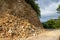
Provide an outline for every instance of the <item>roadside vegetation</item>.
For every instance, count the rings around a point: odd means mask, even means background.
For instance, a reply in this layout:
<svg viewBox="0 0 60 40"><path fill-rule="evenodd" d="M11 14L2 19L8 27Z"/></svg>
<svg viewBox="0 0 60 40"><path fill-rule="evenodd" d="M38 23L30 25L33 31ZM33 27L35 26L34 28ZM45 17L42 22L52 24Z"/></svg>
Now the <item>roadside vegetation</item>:
<svg viewBox="0 0 60 40"><path fill-rule="evenodd" d="M55 29L60 28L60 17L59 15L58 19L51 19L46 22L42 23L44 27L44 28L51 29ZM60 14L60 4L56 10L58 11L56 12Z"/></svg>
<svg viewBox="0 0 60 40"><path fill-rule="evenodd" d="M24 0L29 4L30 4L33 9L37 12L37 16L41 16L40 13L40 8L36 2L35 4L35 0Z"/></svg>
<svg viewBox="0 0 60 40"><path fill-rule="evenodd" d="M59 19L51 19L46 22L42 23L44 27L45 28L49 29L53 29L60 28L60 17L57 18Z"/></svg>

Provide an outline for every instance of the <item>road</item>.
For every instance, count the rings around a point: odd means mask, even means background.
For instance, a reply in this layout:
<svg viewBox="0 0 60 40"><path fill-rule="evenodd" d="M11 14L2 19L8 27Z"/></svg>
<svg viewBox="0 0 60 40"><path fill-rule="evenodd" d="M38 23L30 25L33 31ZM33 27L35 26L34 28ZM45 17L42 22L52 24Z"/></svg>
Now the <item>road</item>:
<svg viewBox="0 0 60 40"><path fill-rule="evenodd" d="M60 40L59 37L60 39L59 35L60 37L60 29L58 30L53 30L47 31L37 36L32 37L25 39L28 40Z"/></svg>
<svg viewBox="0 0 60 40"><path fill-rule="evenodd" d="M40 34L36 36L33 36L28 38L20 39L20 38L8 39L0 38L0 40L60 40L59 37L60 39L59 35L60 37L60 29L56 30L57 29L53 30L47 30L47 31Z"/></svg>

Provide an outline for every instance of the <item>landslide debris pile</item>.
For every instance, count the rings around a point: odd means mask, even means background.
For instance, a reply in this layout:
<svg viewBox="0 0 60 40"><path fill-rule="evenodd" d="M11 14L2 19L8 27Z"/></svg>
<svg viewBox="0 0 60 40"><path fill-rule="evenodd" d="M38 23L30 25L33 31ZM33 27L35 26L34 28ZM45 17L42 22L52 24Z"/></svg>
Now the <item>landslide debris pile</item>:
<svg viewBox="0 0 60 40"><path fill-rule="evenodd" d="M25 0L0 0L0 38L2 38L13 37L11 38L15 37L13 38L17 37L22 38L36 35L38 34L38 30L40 32L42 32L43 27L40 22L35 11L34 11L30 5L25 2Z"/></svg>
<svg viewBox="0 0 60 40"><path fill-rule="evenodd" d="M20 37L21 38L30 36L35 35L38 29L29 23L28 24L28 20L26 20L23 18L19 18L12 15L6 14L2 14L4 15L0 15L0 37Z"/></svg>

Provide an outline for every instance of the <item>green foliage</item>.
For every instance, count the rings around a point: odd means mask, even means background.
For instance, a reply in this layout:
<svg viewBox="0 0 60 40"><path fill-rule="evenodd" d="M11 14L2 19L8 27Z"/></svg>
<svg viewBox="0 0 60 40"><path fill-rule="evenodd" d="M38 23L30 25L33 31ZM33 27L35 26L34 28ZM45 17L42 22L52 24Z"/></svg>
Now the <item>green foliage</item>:
<svg viewBox="0 0 60 40"><path fill-rule="evenodd" d="M38 4L35 3L35 0L24 0L29 4L30 4L32 8L36 11L38 16L40 16L40 9L38 5Z"/></svg>
<svg viewBox="0 0 60 40"><path fill-rule="evenodd" d="M60 11L60 4L56 10L59 11Z"/></svg>
<svg viewBox="0 0 60 40"><path fill-rule="evenodd" d="M59 15L58 19L53 19L46 21L48 22L42 23L44 27L45 28L49 29L53 29L60 28L60 17ZM57 13L60 13L60 4L56 10L57 10Z"/></svg>
<svg viewBox="0 0 60 40"><path fill-rule="evenodd" d="M57 13L60 13L60 4L56 10L57 10Z"/></svg>
<svg viewBox="0 0 60 40"><path fill-rule="evenodd" d="M60 28L60 17L57 19L52 19L44 23L42 23L44 27L45 28L49 29L53 29Z"/></svg>

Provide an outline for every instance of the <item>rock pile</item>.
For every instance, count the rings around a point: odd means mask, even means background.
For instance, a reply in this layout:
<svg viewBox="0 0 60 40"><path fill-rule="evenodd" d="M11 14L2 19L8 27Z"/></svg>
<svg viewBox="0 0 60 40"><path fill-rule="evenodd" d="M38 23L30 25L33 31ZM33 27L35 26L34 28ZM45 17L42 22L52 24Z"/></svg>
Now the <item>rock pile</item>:
<svg viewBox="0 0 60 40"><path fill-rule="evenodd" d="M43 27L38 17L37 18L37 13L35 12L31 6L30 4L29 6L29 4L24 1L26 0L0 0L0 38L4 38L2 39L10 37L9 38L11 37L14 38L19 37L17 38L22 38L26 37L25 38L30 36L34 36L39 33L38 32L39 30L41 32L43 30L40 30L44 28Z"/></svg>
<svg viewBox="0 0 60 40"><path fill-rule="evenodd" d="M36 35L36 33L38 29L35 27L33 26L35 25L30 24L29 21L21 17L22 18L19 18L13 15L7 14L3 14L5 15L1 15L0 18L0 37L20 37L21 38L30 36L35 35Z"/></svg>

